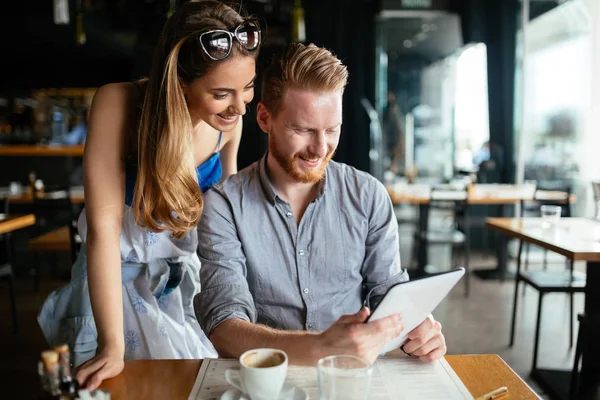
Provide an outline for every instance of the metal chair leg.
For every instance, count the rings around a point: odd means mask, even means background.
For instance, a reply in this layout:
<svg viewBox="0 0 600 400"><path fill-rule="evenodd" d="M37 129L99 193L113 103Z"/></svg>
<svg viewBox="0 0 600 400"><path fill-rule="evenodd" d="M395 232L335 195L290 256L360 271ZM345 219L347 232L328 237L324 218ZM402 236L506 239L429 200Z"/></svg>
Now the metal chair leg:
<svg viewBox="0 0 600 400"><path fill-rule="evenodd" d="M520 240L520 245L524 246L525 250L525 259L524 270L527 271L529 266L529 258L530 244L528 243L524 243ZM522 293L523 297L526 293L526 289L527 285L523 285ZM519 262L521 261L521 257L519 254Z"/></svg>
<svg viewBox="0 0 600 400"><path fill-rule="evenodd" d="M543 270L546 271L548 267L548 263L547 258L548 251L545 249L543 251Z"/></svg>
<svg viewBox="0 0 600 400"><path fill-rule="evenodd" d="M465 276L465 291L464 295L465 297L469 297L470 291L470 247L468 242L469 241L465 242L463 250L464 250L464 256L465 262L464 260Z"/></svg>
<svg viewBox="0 0 600 400"><path fill-rule="evenodd" d="M14 287L14 279L12 273L11 274L8 279L9 291L11 306L12 311L13 327L14 333L16 334L19 332L18 315L17 313L16 298Z"/></svg>
<svg viewBox="0 0 600 400"><path fill-rule="evenodd" d="M569 399L576 399L579 374L579 365L583 350L582 348L584 339L585 331L585 318L580 321L578 334L575 352L574 359L573 367L571 373L571 380L569 390Z"/></svg>
<svg viewBox="0 0 600 400"><path fill-rule="evenodd" d="M573 345L573 340L574 332L573 334L574 326L574 321L573 323L574 315L574 293L570 293L569 296L570 303L569 324L569 349L572 349Z"/></svg>
<svg viewBox="0 0 600 400"><path fill-rule="evenodd" d="M511 322L510 342L509 347L512 347L514 343L514 339L516 322L516 318L518 295L518 289L520 280L519 278L521 263L521 256L523 248L523 243L521 240L519 243L519 247L517 261L517 273L515 279L515 287L513 303L513 308Z"/></svg>
<svg viewBox="0 0 600 400"><path fill-rule="evenodd" d="M533 358L532 371L535 371L537 367L537 360L539 345L539 339L541 322L542 304L543 298L545 293L541 292L539 293L537 319L534 343L534 351Z"/></svg>
<svg viewBox="0 0 600 400"><path fill-rule="evenodd" d="M40 284L39 279L40 281L39 273L40 275L39 260L38 254L36 251L34 254L34 267L33 265L34 273L34 292L37 293L39 292Z"/></svg>

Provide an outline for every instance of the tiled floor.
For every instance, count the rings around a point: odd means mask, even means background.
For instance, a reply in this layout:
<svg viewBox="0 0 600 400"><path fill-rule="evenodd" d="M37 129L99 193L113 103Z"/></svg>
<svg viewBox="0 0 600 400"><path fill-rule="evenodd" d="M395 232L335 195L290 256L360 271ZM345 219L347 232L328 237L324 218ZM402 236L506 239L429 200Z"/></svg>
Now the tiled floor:
<svg viewBox="0 0 600 400"><path fill-rule="evenodd" d="M538 296L537 292L529 288L519 298L514 347L508 348L514 290L514 282L502 282L484 281L472 276L471 294L468 298L464 297L462 287L458 284L433 314L442 324L450 354L485 353L495 353L500 355L511 367L535 389L539 391L537 385L528 378L532 363ZM572 369L574 349L569 349L569 318L568 297L563 294L550 294L545 296L543 304L538 361L538 367L549 368ZM575 295L575 316L574 334L576 341L577 329L576 315L583 310L583 295ZM563 263L550 267L565 268ZM485 260L493 263L495 259Z"/></svg>
<svg viewBox="0 0 600 400"><path fill-rule="evenodd" d="M513 282L484 282L473 276L470 297L464 298L462 283L455 288L433 314L442 323L450 354L483 353L497 353L518 373L531 384L527 378L532 359L537 294L529 288L522 297L518 313L517 338L514 348L508 348L511 306L514 287ZM19 335L13 335L8 304L8 292L6 284L0 284L0 352L2 360L0 364L0 386L2 390L2 398L35 398L38 380L36 370L40 350L45 349L45 343L36 321L37 311L48 293L63 283L59 281L44 281L39 294L33 293L31 281L22 279L17 283L19 315L21 327ZM565 295L547 295L544 304L539 366L570 368L573 354L568 347L568 302ZM475 256L472 267L494 267L495 257ZM446 249L431 252L432 259L440 261L448 258ZM583 309L583 298L579 295L576 299L576 313ZM554 266L562 269L562 262ZM26 383L16 385L15 381Z"/></svg>

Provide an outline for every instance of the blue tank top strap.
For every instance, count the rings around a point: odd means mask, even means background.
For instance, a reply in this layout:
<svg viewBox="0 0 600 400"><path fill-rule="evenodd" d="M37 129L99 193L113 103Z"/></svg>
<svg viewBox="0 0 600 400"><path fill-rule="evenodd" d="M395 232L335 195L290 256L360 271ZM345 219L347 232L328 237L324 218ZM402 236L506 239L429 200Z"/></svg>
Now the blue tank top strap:
<svg viewBox="0 0 600 400"><path fill-rule="evenodd" d="M221 130L218 142L217 151L218 152L220 151L222 138L222 132Z"/></svg>

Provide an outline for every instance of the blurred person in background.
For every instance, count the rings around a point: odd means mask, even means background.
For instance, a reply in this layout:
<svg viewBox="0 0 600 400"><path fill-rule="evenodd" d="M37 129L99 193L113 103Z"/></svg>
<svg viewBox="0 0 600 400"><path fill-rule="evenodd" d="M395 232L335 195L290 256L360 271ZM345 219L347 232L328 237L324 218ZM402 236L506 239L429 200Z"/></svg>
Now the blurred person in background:
<svg viewBox="0 0 600 400"><path fill-rule="evenodd" d="M383 118L384 146L385 156L390 159L390 170L397 175L403 167L404 159L405 145L404 130L403 126L404 122L403 116L393 92L388 91L387 96L387 105L384 111Z"/></svg>

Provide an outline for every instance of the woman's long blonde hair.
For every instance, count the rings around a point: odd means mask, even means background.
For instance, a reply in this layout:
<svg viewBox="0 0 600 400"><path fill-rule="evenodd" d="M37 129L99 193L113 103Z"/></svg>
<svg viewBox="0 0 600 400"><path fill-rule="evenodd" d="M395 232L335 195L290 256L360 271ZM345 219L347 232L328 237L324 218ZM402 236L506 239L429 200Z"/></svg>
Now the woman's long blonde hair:
<svg viewBox="0 0 600 400"><path fill-rule="evenodd" d="M193 79L203 76L219 64L205 55L198 40L199 34L208 30L221 29L232 31L245 19L230 7L214 0L186 2L169 18L163 30L155 51L151 72L145 88L137 136L137 177L135 185L132 206L137 223L153 232L171 231L174 237L180 238L197 225L203 210L203 197L199 187L193 152L193 128L182 85L189 85ZM256 52L249 53L234 40L233 53L256 57Z"/></svg>

